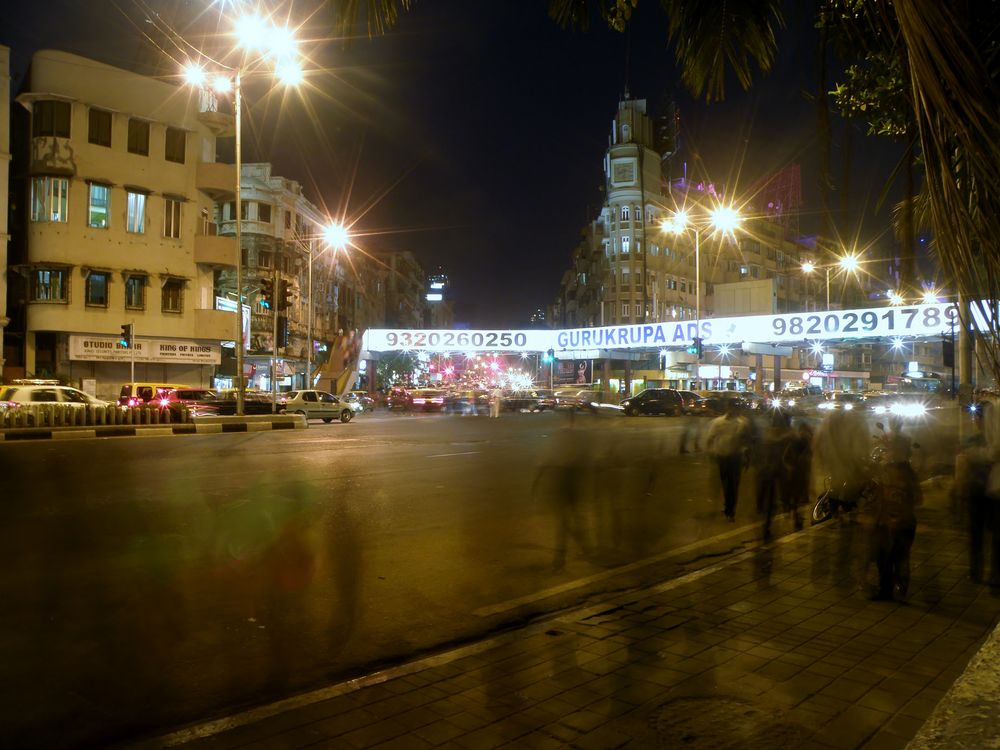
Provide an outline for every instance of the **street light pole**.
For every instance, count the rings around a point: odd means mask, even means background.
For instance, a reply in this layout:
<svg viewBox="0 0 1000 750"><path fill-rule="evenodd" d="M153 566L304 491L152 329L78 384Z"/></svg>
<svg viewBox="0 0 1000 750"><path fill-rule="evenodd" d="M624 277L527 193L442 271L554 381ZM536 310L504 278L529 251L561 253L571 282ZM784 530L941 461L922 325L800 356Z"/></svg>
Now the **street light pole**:
<svg viewBox="0 0 1000 750"><path fill-rule="evenodd" d="M308 262L307 284L308 288L307 329L307 336L306 381L304 386L307 390L312 388L312 362L313 346L312 331L313 323L312 319L313 307L312 297L313 291L313 281L312 277L314 248L310 243Z"/></svg>
<svg viewBox="0 0 1000 750"><path fill-rule="evenodd" d="M700 338L700 229L696 229L695 234L695 249L696 293L696 329L695 336Z"/></svg>
<svg viewBox="0 0 1000 750"><path fill-rule="evenodd" d="M830 309L830 269L828 266L825 270L826 280L826 309L829 313Z"/></svg>
<svg viewBox="0 0 1000 750"><path fill-rule="evenodd" d="M236 299L237 317L236 350L237 387L236 394L236 416L245 415L244 384L244 354L243 281L241 227L242 211L241 184L241 75L242 71L238 69L235 74L234 99L235 127L235 157L236 179L235 202L236 270Z"/></svg>

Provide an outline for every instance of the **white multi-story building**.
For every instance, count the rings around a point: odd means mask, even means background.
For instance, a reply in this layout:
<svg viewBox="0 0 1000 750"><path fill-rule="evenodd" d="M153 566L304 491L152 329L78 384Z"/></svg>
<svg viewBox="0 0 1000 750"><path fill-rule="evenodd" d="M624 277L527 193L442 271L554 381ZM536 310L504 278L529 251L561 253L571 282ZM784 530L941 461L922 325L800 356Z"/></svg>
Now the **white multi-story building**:
<svg viewBox="0 0 1000 750"><path fill-rule="evenodd" d="M25 175L25 239L16 268L25 286L23 362L27 376L60 375L110 399L129 378L133 358L136 379L209 385L223 360L223 343L229 344L229 365L237 323L233 290L220 285L236 261L235 241L216 232L215 206L233 194L237 180L234 166L216 162L216 137L231 132L232 117L219 111L208 94L146 77L68 53L48 50L34 54L28 84L16 100L31 113L27 161L18 171ZM123 324L133 325L133 349L119 344Z"/></svg>
<svg viewBox="0 0 1000 750"><path fill-rule="evenodd" d="M272 174L272 166L267 163L242 164L241 187L242 218L241 225L246 302L251 306L250 336L245 360L250 367L249 387L270 389L272 356L276 354L278 384L284 388L303 384L310 323L313 339L322 342L331 338L336 331L337 263L333 251L323 244L323 229L330 220L304 193L299 182ZM219 234L229 237L235 236L235 201L227 201L218 207ZM231 272L220 271L217 285L232 286ZM313 295L307 293L310 258L313 266ZM274 296L270 303L264 300L263 290L269 283ZM310 299L313 306L311 323L309 316Z"/></svg>

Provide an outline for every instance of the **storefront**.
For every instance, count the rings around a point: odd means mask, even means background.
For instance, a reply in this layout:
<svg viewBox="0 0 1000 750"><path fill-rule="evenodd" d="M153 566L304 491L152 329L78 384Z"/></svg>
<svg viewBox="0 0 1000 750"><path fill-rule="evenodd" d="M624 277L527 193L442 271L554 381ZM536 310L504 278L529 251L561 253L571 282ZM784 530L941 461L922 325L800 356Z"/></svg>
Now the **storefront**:
<svg viewBox="0 0 1000 750"><path fill-rule="evenodd" d="M220 343L194 340L136 338L131 347L124 347L118 337L103 335L66 334L65 338L66 352L65 364L66 372L59 372L83 390L105 400L117 399L122 385L131 381L175 383L199 387L210 387L216 368L221 362Z"/></svg>

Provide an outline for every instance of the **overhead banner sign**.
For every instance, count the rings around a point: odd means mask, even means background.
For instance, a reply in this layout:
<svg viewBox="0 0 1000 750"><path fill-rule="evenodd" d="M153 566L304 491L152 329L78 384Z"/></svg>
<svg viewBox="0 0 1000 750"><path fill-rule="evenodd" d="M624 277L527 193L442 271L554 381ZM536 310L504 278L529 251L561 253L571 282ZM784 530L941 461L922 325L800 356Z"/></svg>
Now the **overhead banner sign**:
<svg viewBox="0 0 1000 750"><path fill-rule="evenodd" d="M866 338L925 337L950 334L957 323L956 304L936 303L909 306L721 318L559 330L456 331L452 330L370 329L364 335L364 349L370 351L503 352L544 352L552 348L557 355L597 350L687 348L699 336L705 345L738 345L744 342L763 344L801 344L805 342ZM982 329L983 325L976 313L976 325Z"/></svg>
<svg viewBox="0 0 1000 750"><path fill-rule="evenodd" d="M134 339L132 350L122 346L116 336L92 336L71 334L69 338L69 355L71 360L129 362L133 360L139 362L200 364L221 364L221 347L217 344L208 344L194 340Z"/></svg>

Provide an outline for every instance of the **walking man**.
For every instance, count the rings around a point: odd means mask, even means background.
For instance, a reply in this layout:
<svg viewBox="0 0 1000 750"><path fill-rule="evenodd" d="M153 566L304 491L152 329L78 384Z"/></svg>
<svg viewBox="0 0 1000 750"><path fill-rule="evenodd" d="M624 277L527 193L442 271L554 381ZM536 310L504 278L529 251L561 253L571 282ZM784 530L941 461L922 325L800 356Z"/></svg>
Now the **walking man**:
<svg viewBox="0 0 1000 750"><path fill-rule="evenodd" d="M747 438L747 427L746 420L738 414L736 404L732 401L728 401L725 408L725 414L713 420L709 427L706 440L706 450L716 458L723 492L725 517L732 523L735 519L735 508L738 497L740 480L742 472Z"/></svg>

